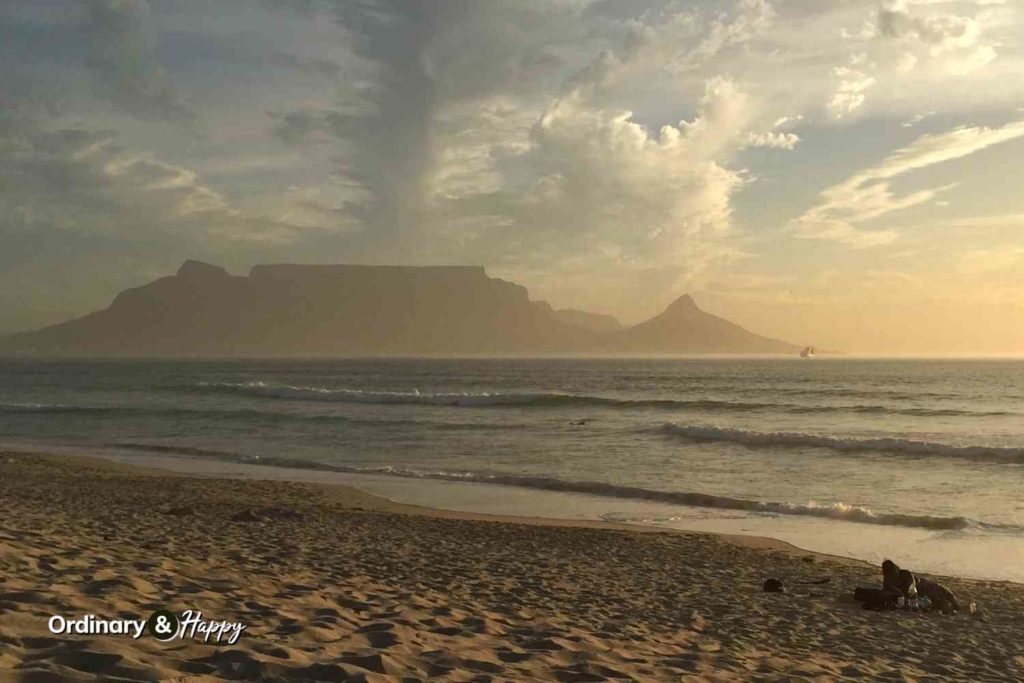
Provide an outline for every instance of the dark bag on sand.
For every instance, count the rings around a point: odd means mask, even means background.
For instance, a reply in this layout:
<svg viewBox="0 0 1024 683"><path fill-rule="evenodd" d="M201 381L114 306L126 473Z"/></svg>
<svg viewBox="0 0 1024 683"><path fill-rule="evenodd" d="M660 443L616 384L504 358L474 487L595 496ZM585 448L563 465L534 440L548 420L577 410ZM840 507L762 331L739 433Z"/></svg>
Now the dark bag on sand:
<svg viewBox="0 0 1024 683"><path fill-rule="evenodd" d="M891 587L887 588L875 588L859 587L854 590L854 599L863 603L864 609L880 610L897 609L899 606L900 591Z"/></svg>
<svg viewBox="0 0 1024 683"><path fill-rule="evenodd" d="M960 607L954 592L942 585L924 578L917 579L917 586L918 594L927 598L931 602L932 608L943 612L950 613L958 612Z"/></svg>

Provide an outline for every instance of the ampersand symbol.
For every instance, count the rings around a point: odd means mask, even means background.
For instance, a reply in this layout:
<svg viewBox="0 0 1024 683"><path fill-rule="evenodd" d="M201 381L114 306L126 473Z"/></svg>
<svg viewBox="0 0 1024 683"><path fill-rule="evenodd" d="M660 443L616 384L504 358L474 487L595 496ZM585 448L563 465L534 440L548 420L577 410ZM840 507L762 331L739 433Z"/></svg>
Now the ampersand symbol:
<svg viewBox="0 0 1024 683"><path fill-rule="evenodd" d="M151 615L147 621L147 625L150 632L153 637L160 641L167 641L173 639L176 635L179 625L177 616L173 613L167 610L157 610Z"/></svg>

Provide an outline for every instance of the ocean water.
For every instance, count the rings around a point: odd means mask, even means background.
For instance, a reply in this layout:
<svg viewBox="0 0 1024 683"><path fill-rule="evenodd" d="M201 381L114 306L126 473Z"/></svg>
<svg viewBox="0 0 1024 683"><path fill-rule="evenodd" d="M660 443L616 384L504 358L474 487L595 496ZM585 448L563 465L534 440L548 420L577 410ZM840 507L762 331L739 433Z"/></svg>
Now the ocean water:
<svg viewBox="0 0 1024 683"><path fill-rule="evenodd" d="M200 471L213 466L269 476L345 481L404 502L483 512L597 519L772 536L809 549L877 561L886 556L914 570L1024 582L1024 360L883 360L820 358L812 360L776 359L189 361L0 361L0 443L25 449L79 451Z"/></svg>

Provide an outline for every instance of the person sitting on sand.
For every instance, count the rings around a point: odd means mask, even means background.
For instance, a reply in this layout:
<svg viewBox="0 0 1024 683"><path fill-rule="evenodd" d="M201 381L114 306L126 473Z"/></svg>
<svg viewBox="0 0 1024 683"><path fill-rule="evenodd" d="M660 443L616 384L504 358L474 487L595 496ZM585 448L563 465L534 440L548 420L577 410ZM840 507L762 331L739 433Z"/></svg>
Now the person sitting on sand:
<svg viewBox="0 0 1024 683"><path fill-rule="evenodd" d="M902 569L891 560L885 559L882 564L883 584L883 589L893 589L898 590L905 600L909 600L913 596L917 594L916 580L913 574L908 570Z"/></svg>
<svg viewBox="0 0 1024 683"><path fill-rule="evenodd" d="M916 581L912 573L907 570L903 570L891 560L887 559L882 562L883 585L882 589L858 587L854 592L855 600L861 601L865 609L882 610L899 608L902 599L904 603L912 596L916 596Z"/></svg>
<svg viewBox="0 0 1024 683"><path fill-rule="evenodd" d="M885 609L895 607L900 595L908 602L914 598L925 598L925 609L937 610L949 614L957 613L960 609L959 602L954 592L941 584L928 579L915 577L910 571L902 569L889 559L882 562L883 589L857 588L854 594L855 599L862 601L866 609Z"/></svg>
<svg viewBox="0 0 1024 683"><path fill-rule="evenodd" d="M899 576L900 568L891 560L887 559L882 562L883 589L895 589L899 590Z"/></svg>
<svg viewBox="0 0 1024 683"><path fill-rule="evenodd" d="M918 593L916 579L912 572L904 569L900 569L898 575L898 587L906 601L916 598Z"/></svg>

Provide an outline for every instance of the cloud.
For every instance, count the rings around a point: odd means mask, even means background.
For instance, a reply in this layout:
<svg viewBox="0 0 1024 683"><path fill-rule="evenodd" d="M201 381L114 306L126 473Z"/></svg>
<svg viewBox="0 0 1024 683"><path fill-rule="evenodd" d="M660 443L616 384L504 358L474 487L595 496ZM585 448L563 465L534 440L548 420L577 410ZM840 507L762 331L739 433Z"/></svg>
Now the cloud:
<svg viewBox="0 0 1024 683"><path fill-rule="evenodd" d="M658 10L648 6L618 26L625 32L620 44L610 46L593 59L568 82L571 88L583 93L588 91L591 97L606 96L628 80L660 71L680 78L708 69L719 71L716 62L728 56L741 55L747 46L770 29L777 14L768 0L739 0L714 7L706 14L696 9L680 9L681 4L667 3Z"/></svg>
<svg viewBox="0 0 1024 683"><path fill-rule="evenodd" d="M1012 71L1014 67L1004 59L997 66L998 50L1012 54L1001 47L1014 42L1017 22L1012 10L995 5L990 7L968 0L951 1L911 0L878 0L866 22L860 12L853 14L854 8L867 9L868 3L849 3L850 19L856 16L859 26L848 23L840 28L841 39L833 50L812 39L808 40L810 53L820 57L845 52L853 55L831 67L832 91L825 103L826 111L835 122L890 114L894 108L904 109L914 103L928 103L933 107L951 102L970 107L963 91L949 87L950 78L963 79L988 71L988 82L982 79L973 88L985 83L998 91L994 71L1000 67Z"/></svg>
<svg viewBox="0 0 1024 683"><path fill-rule="evenodd" d="M902 123L901 126L905 128L909 128L914 126L928 118L935 116L937 112L933 111L928 111L930 112L920 113L915 115L910 119Z"/></svg>
<svg viewBox="0 0 1024 683"><path fill-rule="evenodd" d="M173 88L165 71L154 63L142 33L142 16L148 8L143 0L83 0L86 13L85 29L88 37L87 65L94 73L98 82L97 92L127 112L139 117L174 120L189 120L195 115L181 96Z"/></svg>
<svg viewBox="0 0 1024 683"><path fill-rule="evenodd" d="M594 106L586 90L578 90L550 105L533 127L527 145L509 151L498 163L499 189L491 194L464 197L447 206L452 215L469 216L480 212L464 231L466 253L493 261L504 272L515 273L540 286L538 290L561 301L598 297L612 310L635 309L640 290L676 291L708 272L714 265L737 255L728 242L732 213L731 198L744 182L742 174L724 165L731 154L747 144L748 100L730 79L709 80L694 119L651 131L636 122L630 112Z"/></svg>
<svg viewBox="0 0 1024 683"><path fill-rule="evenodd" d="M717 58L739 55L772 25L776 11L764 0L738 0L718 8L678 7L669 3L622 9L607 4L541 3L335 4L334 18L352 36L358 55L373 66L362 97L340 106L298 108L275 117L275 133L280 140L341 159L338 170L361 194L321 215L324 221L345 219L363 227L346 242L347 253L378 259L485 263L559 301L586 304L599 289L608 307L631 310L642 292L675 290L737 252L728 242L733 196L744 185L744 173L729 167L734 155L746 147L792 150L799 141L798 133L774 129L801 116L782 117L732 78L718 74ZM639 85L659 78L674 123L650 122L630 110ZM322 220L303 210L306 222Z"/></svg>
<svg viewBox="0 0 1024 683"><path fill-rule="evenodd" d="M951 73L961 75L969 73L993 61L997 55L994 45L985 40L983 20L976 17L945 13L920 14L914 11L914 5L935 3L915 3L908 0L885 0L879 9L877 23L878 35L884 39L923 46L930 57L942 60ZM902 70L911 71L918 59L912 52L906 52L902 58Z"/></svg>
<svg viewBox="0 0 1024 683"><path fill-rule="evenodd" d="M1024 136L1024 121L1016 121L997 128L983 127L960 127L944 133L925 135L891 155L880 165L858 176L868 174L881 179L888 179L907 172L972 154L988 147Z"/></svg>
<svg viewBox="0 0 1024 683"><path fill-rule="evenodd" d="M317 141L335 146L343 158L339 171L362 192L345 206L349 217L364 224L364 250L392 251L407 237L414 238L428 220L433 186L448 150L442 125L464 102L484 103L492 94L521 94L529 92L561 66L561 59L547 50L547 43L570 31L565 21L573 16L573 10L533 0L513 4L464 2L426 3L385 2L360 4L337 1L329 3L334 20L351 36L357 55L369 64L369 82L343 107L289 111L279 118L275 131L280 139L296 144Z"/></svg>
<svg viewBox="0 0 1024 683"><path fill-rule="evenodd" d="M833 73L838 81L835 92L828 104L829 112L836 118L841 118L852 113L862 105L866 98L866 92L876 83L875 78L856 67L864 62L865 54L856 55L850 59L850 66L838 66L833 69Z"/></svg>
<svg viewBox="0 0 1024 683"><path fill-rule="evenodd" d="M774 130L803 120L803 115L777 117L771 126L771 130L756 132L752 131L747 133L744 139L745 146L754 147L762 147L791 150L800 142L800 136L794 133L782 132Z"/></svg>
<svg viewBox="0 0 1024 683"><path fill-rule="evenodd" d="M907 0L889 0L881 5L878 16L878 28L881 35L888 38L897 39L912 37L940 51L973 46L978 42L981 36L980 23L974 18L948 14L933 16L919 16L911 13L911 3Z"/></svg>
<svg viewBox="0 0 1024 683"><path fill-rule="evenodd" d="M831 240L859 247L877 246L891 242L897 237L896 231L862 230L858 225L896 211L924 204L952 186L933 187L896 197L889 181L913 171L967 156L986 148L1024 136L1024 120L996 128L980 127L962 127L943 133L925 135L890 155L879 164L859 172L845 181L822 192L818 203L793 222L790 228L800 237Z"/></svg>
<svg viewBox="0 0 1024 683"><path fill-rule="evenodd" d="M745 44L761 34L770 27L776 15L773 5L766 0L740 0L735 4L733 15L722 12L701 29L702 39L693 49L686 52L678 62L678 66L691 68L718 55L727 48Z"/></svg>
<svg viewBox="0 0 1024 683"><path fill-rule="evenodd" d="M793 133L782 133L770 131L758 133L749 132L744 139L745 145L753 147L762 147L791 150L799 143L800 139L798 135Z"/></svg>
<svg viewBox="0 0 1024 683"><path fill-rule="evenodd" d="M119 250L141 250L152 254L175 242L175 250L186 251L203 243L279 242L287 237L290 227L270 220L243 216L220 192L203 183L195 172L121 147L114 131L72 125L32 111L24 115L15 112L0 115L0 235L7 247L5 257L19 262L47 256L42 246L64 242L107 247L116 241ZM81 257L91 249L83 245Z"/></svg>

